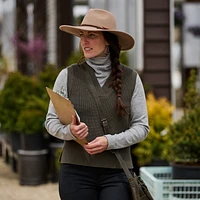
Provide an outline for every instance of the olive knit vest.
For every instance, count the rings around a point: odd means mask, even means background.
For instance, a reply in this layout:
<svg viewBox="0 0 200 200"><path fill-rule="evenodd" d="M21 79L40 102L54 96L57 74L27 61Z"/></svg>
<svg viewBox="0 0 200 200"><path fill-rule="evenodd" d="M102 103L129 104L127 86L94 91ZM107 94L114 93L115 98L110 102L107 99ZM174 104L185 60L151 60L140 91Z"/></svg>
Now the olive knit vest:
<svg viewBox="0 0 200 200"><path fill-rule="evenodd" d="M96 79L94 70L84 62L84 63L72 65L73 66L68 67L68 94L69 98L73 104L79 116L81 121L87 124L89 131L87 138L89 142L96 138L96 137L104 135L104 131L102 125L97 104L92 93L97 92L101 103L101 109L102 115L106 118L108 122L108 126L109 134L116 134L124 131L129 128L130 124L130 113L123 117L117 116L116 109L116 94L112 87L109 86L112 80L112 75L107 79L105 84L101 88L100 86L97 79ZM121 168L119 162L116 157L112 152L108 150L96 155L91 155L86 152L83 147L74 141L65 141L65 142L61 158L61 162L86 166L98 167L113 168ZM131 100L135 86L136 78L137 73L134 70L122 65L121 66L123 70L122 83L122 99L125 105L129 106L126 111L129 113ZM132 163L130 151L130 147L120 149L120 153L129 168L133 168Z"/></svg>

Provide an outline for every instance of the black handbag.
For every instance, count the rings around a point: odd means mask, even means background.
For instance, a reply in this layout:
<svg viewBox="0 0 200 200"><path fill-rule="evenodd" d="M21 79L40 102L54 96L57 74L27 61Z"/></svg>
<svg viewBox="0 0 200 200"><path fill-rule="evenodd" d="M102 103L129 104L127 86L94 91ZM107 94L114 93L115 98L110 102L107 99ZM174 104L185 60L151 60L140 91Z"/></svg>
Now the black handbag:
<svg viewBox="0 0 200 200"><path fill-rule="evenodd" d="M112 150L111 152L115 154L118 160L126 175L128 179L132 195L132 200L153 200L153 199L147 187L140 177L135 174L135 173L132 175L121 156L118 150ZM108 128L108 124L107 119L102 116L101 105L95 86L95 81L92 77L91 69L89 68L87 68L89 74L87 73L85 74L88 81L91 77L93 79L94 85L92 84L88 84L91 91L93 95L97 105L99 114L101 119L102 124L104 131L105 134L109 132Z"/></svg>
<svg viewBox="0 0 200 200"><path fill-rule="evenodd" d="M125 163L120 154L119 151L115 150L116 151L112 151L116 156L127 177L129 184L132 195L132 200L153 200L153 198L150 193L147 187L139 175L138 177L134 172L133 175L132 175Z"/></svg>

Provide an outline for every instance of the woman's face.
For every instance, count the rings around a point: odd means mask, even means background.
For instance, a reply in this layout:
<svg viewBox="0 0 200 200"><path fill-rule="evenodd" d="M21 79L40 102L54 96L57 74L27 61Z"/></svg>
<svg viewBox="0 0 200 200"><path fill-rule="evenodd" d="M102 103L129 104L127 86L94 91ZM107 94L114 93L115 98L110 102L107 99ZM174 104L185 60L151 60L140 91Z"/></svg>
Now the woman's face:
<svg viewBox="0 0 200 200"><path fill-rule="evenodd" d="M104 38L102 32L82 31L80 33L80 42L85 58L102 57L104 57L106 52L107 52L107 46L108 44Z"/></svg>

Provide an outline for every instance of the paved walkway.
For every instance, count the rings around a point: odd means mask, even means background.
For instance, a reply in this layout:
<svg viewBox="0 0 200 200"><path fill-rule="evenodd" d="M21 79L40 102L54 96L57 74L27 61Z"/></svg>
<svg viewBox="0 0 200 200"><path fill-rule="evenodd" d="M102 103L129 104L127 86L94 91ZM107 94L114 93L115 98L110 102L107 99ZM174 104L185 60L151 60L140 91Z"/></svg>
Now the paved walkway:
<svg viewBox="0 0 200 200"><path fill-rule="evenodd" d="M50 183L44 184L37 186L20 186L19 181L18 174L13 172L10 165L7 165L2 159L2 157L0 157L0 200L60 200L58 192L58 184L56 183Z"/></svg>

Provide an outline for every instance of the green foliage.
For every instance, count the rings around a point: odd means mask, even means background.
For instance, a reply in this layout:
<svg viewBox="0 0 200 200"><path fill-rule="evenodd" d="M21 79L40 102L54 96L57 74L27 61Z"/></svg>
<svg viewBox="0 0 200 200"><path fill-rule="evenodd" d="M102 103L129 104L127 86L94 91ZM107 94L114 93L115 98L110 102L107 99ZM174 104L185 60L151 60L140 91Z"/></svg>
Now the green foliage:
<svg viewBox="0 0 200 200"><path fill-rule="evenodd" d="M37 78L39 83L39 87L37 96L41 99L47 103L48 101L49 103L49 97L46 91L46 87L53 88L53 85L60 71L55 65L46 65L44 69L39 73ZM46 109L45 112L47 111Z"/></svg>
<svg viewBox="0 0 200 200"><path fill-rule="evenodd" d="M197 110L193 110L188 113L188 114L183 116L183 118L176 123L172 124L169 128L168 134L169 140L166 146L166 148L164 152L164 156L170 161L175 162L185 162L192 163L199 162L200 156L200 150L199 146L200 142L200 126L199 122L200 116L200 108L195 109Z"/></svg>
<svg viewBox="0 0 200 200"><path fill-rule="evenodd" d="M147 96L147 105L149 121L150 131L146 139L138 144L135 148L134 148L132 153L137 157L138 161L138 165L141 166L148 164L154 159L161 159L162 157L162 153L164 150L164 145L168 140L168 135L165 134L165 129L168 127L172 120L172 114L173 108L169 101L165 98L161 98L157 99L154 97L153 93L149 93Z"/></svg>
<svg viewBox="0 0 200 200"><path fill-rule="evenodd" d="M62 153L62 148L59 148L56 150L55 163L57 171L60 171L60 166L61 164L59 160L60 156Z"/></svg>
<svg viewBox="0 0 200 200"><path fill-rule="evenodd" d="M129 65L127 52L123 51L120 53L120 63L121 63L127 66Z"/></svg>
<svg viewBox="0 0 200 200"><path fill-rule="evenodd" d="M191 70L190 73L190 75L188 81L186 85L186 94L185 92L184 98L185 108L188 110L193 110L199 107L200 105L200 100L199 102L200 94L199 96L198 91L196 87L196 83L197 79L195 70Z"/></svg>
<svg viewBox="0 0 200 200"><path fill-rule="evenodd" d="M32 100L31 98L27 103L25 107L21 112L18 117L16 124L17 131L23 133L28 134L41 133L45 133L44 122L45 119L48 106L48 101L46 101L36 96L32 96Z"/></svg>
<svg viewBox="0 0 200 200"><path fill-rule="evenodd" d="M50 65L46 65L44 69L39 73L38 78L40 82L42 88L44 89L46 87L52 88L57 76L59 72L59 71L55 65L48 64Z"/></svg>
<svg viewBox="0 0 200 200"><path fill-rule="evenodd" d="M15 73L10 73L6 82L0 94L0 110L1 116L0 114L1 129L5 131L6 132L17 132L16 126L16 122L19 115L21 111L24 107L27 102L31 97L37 90L35 86L34 87L34 82L32 78L26 77L21 74L17 72Z"/></svg>
<svg viewBox="0 0 200 200"><path fill-rule="evenodd" d="M7 60L3 57L1 55L0 60L0 80L1 82L1 77L3 74L7 74L8 72L8 65Z"/></svg>
<svg viewBox="0 0 200 200"><path fill-rule="evenodd" d="M73 64L78 62L83 56L82 52L81 51L81 50L77 51L72 52L67 61L66 65L69 66Z"/></svg>
<svg viewBox="0 0 200 200"><path fill-rule="evenodd" d="M42 125L44 122L44 113L40 110L28 109L24 109L20 114L18 118L18 120L16 124L17 130L22 133L29 134L42 133L46 131L44 130L42 130Z"/></svg>
<svg viewBox="0 0 200 200"><path fill-rule="evenodd" d="M184 101L185 100L186 109L182 118L178 121L170 125L167 134L169 139L168 142L165 147L165 152L164 150L163 156L168 160L172 162L176 162L193 163L200 162L200 150L199 146L200 142L200 121L199 123L200 115L200 104L199 106L200 99L200 95L197 91L196 86L196 75L194 71L192 70L190 74L190 79L189 77L185 95Z"/></svg>
<svg viewBox="0 0 200 200"><path fill-rule="evenodd" d="M58 74L58 70L52 66L47 66L39 75L38 77L30 77L23 75L18 72L10 73L6 82L0 94L0 111L1 115L0 116L1 130L7 133L15 132L19 133L22 132L26 134L32 134L40 132L44 133L44 123L49 102L49 98L45 87L47 86L52 88L55 80Z"/></svg>

